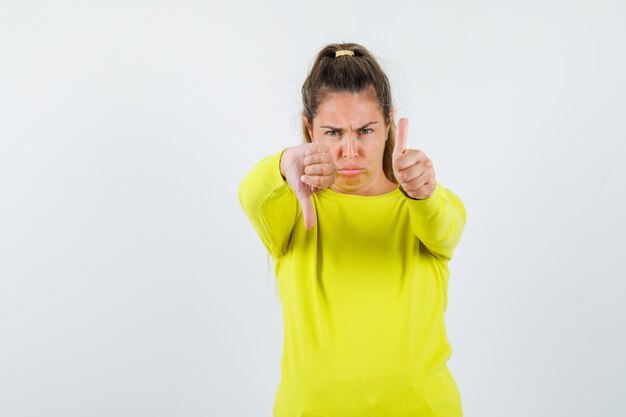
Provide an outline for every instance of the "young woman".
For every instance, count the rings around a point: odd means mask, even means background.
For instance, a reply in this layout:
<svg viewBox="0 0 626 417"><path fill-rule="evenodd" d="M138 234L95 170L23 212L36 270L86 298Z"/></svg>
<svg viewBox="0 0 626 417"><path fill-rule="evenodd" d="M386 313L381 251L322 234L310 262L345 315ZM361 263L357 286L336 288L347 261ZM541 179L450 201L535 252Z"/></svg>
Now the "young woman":
<svg viewBox="0 0 626 417"><path fill-rule="evenodd" d="M389 81L372 54L360 44L330 44L320 51L302 88L304 144L287 148L258 162L242 181L239 190L239 202L274 261L284 323L284 346L281 362L282 376L274 403L274 417L416 416L462 417L461 399L457 386L446 365L451 353L443 319L447 305L448 265L465 225L465 210L460 198L437 182L432 163L422 151L407 148L408 119L400 119L396 133Z"/></svg>

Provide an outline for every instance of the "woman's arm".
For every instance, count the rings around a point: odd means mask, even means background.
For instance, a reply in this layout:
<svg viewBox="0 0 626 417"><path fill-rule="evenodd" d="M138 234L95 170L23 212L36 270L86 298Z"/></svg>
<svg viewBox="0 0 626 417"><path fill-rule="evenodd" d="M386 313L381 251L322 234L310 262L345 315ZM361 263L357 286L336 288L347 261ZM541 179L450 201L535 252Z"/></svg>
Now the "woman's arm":
<svg viewBox="0 0 626 417"><path fill-rule="evenodd" d="M269 253L275 258L279 257L285 254L287 250L292 230L301 213L300 207L293 191L281 174L280 166L281 158L286 149L283 149L280 153L264 158L253 167L244 178L239 186L238 195L240 204Z"/></svg>
<svg viewBox="0 0 626 417"><path fill-rule="evenodd" d="M465 224L466 216L464 205L456 195L442 186L436 181L434 168L432 162L421 150L407 149L408 123L408 118L401 118L399 122L395 145L392 158L394 175L400 185L400 189L407 198L410 216L410 222L412 230L429 251L438 258L447 261L451 259L454 249L458 242Z"/></svg>
<svg viewBox="0 0 626 417"><path fill-rule="evenodd" d="M407 203L410 216L410 222L412 230L433 255L448 262L452 258L454 249L459 241L466 221L466 210L460 198L451 191L437 183L433 194L425 199L414 199L407 195Z"/></svg>

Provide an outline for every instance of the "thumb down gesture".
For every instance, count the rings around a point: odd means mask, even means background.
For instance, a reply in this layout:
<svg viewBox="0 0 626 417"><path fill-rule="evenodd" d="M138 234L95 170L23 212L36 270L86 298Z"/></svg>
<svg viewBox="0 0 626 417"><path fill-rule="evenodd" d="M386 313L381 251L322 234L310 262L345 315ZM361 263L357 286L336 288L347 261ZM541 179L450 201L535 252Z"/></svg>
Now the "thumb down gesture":
<svg viewBox="0 0 626 417"><path fill-rule="evenodd" d="M306 229L311 229L315 223L315 214L311 198L312 193L329 187L334 183L335 179L336 167L329 149L325 144L317 143L307 143L286 149L281 158L280 165L281 174L285 179L294 192L301 208Z"/></svg>
<svg viewBox="0 0 626 417"><path fill-rule="evenodd" d="M392 156L392 164L394 174L400 186L411 198L418 199L426 199L432 195L436 187L435 173L432 162L422 151L414 149L407 149L408 123L408 118L401 118L398 123L395 147Z"/></svg>

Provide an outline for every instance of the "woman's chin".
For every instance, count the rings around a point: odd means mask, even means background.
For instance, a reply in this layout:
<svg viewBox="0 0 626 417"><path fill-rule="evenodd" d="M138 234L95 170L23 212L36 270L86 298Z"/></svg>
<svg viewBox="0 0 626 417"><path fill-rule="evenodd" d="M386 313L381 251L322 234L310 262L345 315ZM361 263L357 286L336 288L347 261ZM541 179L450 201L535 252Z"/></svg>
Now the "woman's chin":
<svg viewBox="0 0 626 417"><path fill-rule="evenodd" d="M340 174L339 173L336 177L336 183L342 183L346 185L350 185L357 184L363 181L364 177L363 173L362 172L358 172L356 173L352 173L348 175Z"/></svg>
<svg viewBox="0 0 626 417"><path fill-rule="evenodd" d="M335 182L330 188L331 190L342 193L351 193L361 188L362 185L360 181L350 180L349 181L341 180L340 181L338 177Z"/></svg>

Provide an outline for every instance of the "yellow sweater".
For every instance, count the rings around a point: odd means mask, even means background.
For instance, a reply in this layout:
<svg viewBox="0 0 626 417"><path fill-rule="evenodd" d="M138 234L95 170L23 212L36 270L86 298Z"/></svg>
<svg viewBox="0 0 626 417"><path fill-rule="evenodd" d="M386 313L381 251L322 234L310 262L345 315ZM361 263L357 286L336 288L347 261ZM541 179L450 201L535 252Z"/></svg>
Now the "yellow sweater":
<svg viewBox="0 0 626 417"><path fill-rule="evenodd" d="M446 364L451 354L444 323L449 273L447 265L460 238L465 222L465 210L460 198L439 184L429 199L415 200L405 195L400 188L380 196L362 196L338 193L328 189L313 194L312 199L316 215L315 228L305 229L300 207L293 192L279 172L281 152L261 160L244 178L239 189L239 202L273 259L284 321L284 342L281 363L282 376L274 403L274 417L461 417L462 413L460 394Z"/></svg>

